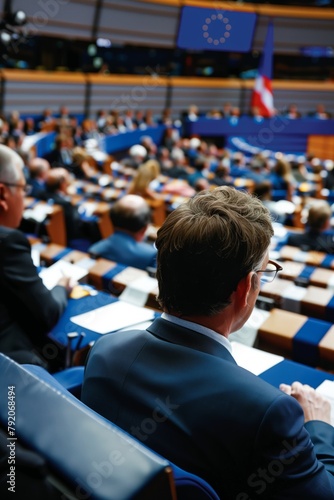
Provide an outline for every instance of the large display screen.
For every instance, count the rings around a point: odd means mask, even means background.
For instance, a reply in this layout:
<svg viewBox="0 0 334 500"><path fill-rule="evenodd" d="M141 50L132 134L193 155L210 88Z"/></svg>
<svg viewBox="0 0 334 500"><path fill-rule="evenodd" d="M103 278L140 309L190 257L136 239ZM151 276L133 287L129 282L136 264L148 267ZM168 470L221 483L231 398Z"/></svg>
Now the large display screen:
<svg viewBox="0 0 334 500"><path fill-rule="evenodd" d="M180 48L192 50L207 50L226 51L247 52L251 49L257 14L234 11L196 7L183 7L181 11L181 15L178 33L177 46Z"/></svg>

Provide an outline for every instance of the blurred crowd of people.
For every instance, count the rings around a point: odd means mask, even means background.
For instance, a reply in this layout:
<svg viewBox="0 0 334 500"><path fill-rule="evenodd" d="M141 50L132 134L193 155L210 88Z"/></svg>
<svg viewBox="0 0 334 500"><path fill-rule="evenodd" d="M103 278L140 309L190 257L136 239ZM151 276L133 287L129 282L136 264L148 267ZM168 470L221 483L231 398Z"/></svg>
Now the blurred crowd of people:
<svg viewBox="0 0 334 500"><path fill-rule="evenodd" d="M50 110L45 110L42 118L33 125L29 119L23 120L18 112L14 113L6 120L2 120L1 136L4 143L20 154L23 160L25 176L34 198L53 201L64 206L69 239L80 237L77 209L71 205L70 187L74 180L90 181L97 184L100 176L108 173L109 179L104 185L114 186L113 181L123 175L123 194L139 195L152 203L166 198L166 194L190 197L199 191L225 185L246 189L256 195L267 205L276 221L287 224L292 223L289 214L278 208L277 201L282 200L293 203L307 196L326 199L327 195L334 190L334 162L330 159L323 161L311 155L299 156L288 155L283 152L272 153L267 151L250 154L225 148L212 141L182 135L181 120L174 121L170 110L165 110L158 119L149 111L127 111L123 113L100 111L95 120L85 120L79 125L77 117L70 113L67 107L61 106L56 118ZM105 154L105 162L98 161L90 152L89 145L94 141L98 149L100 139L103 135L129 131L140 128L143 132L140 142L115 158ZM23 147L23 137L39 130L56 130L54 147L41 158L37 158ZM146 127L165 123L166 127L161 144L157 145L145 131ZM199 115L197 106L192 106L188 111L187 119L195 120ZM222 109L222 116L237 112L226 103ZM319 104L318 111L325 112ZM93 242L99 237L94 233ZM292 106L290 112L297 110Z"/></svg>
<svg viewBox="0 0 334 500"><path fill-rule="evenodd" d="M243 114L238 106L233 105L229 102L225 102L221 106L208 110L200 110L197 105L191 105L178 116L169 108L164 108L158 116L150 109L134 109L130 108L122 109L99 109L94 118L85 118L80 121L75 114L70 112L67 106L61 106L56 111L49 108L44 109L41 115L25 116L17 110L11 112L8 116L0 115L0 142L14 149L20 148L25 137L43 131L47 132L51 131L62 132L66 131L72 138L75 145L82 145L89 139L99 140L102 136L122 133L138 129L142 130L162 124L169 126L180 126L184 120L194 121L202 117L217 119L223 118L234 119L247 115L259 119L263 118L258 108L252 108L248 113ZM308 113L301 113L296 104L291 104L284 110L275 110L275 114L284 116L290 119L310 117L317 119L332 119L333 113L325 108L324 104L318 103L316 108Z"/></svg>

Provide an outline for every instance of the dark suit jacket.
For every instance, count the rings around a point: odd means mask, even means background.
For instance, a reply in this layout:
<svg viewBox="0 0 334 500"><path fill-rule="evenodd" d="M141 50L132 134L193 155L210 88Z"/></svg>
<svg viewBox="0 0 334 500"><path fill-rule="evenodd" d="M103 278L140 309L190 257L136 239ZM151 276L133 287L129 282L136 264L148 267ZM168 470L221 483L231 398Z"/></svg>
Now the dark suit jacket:
<svg viewBox="0 0 334 500"><path fill-rule="evenodd" d="M288 235L287 241L287 245L295 246L299 248L304 251L317 251L324 252L328 254L334 254L334 240L333 235L321 233L316 231L308 230L302 233L292 233Z"/></svg>
<svg viewBox="0 0 334 500"><path fill-rule="evenodd" d="M67 160L66 161L64 156L61 151L62 150L56 149L54 149L44 155L43 154L43 158L47 160L53 168L58 167L63 167L68 168L68 167L72 162L69 156Z"/></svg>
<svg viewBox="0 0 334 500"><path fill-rule="evenodd" d="M0 226L0 351L8 355L23 350L27 355L36 348L40 348L48 342L46 335L57 322L67 303L67 293L64 287L57 286L51 291L46 288L39 276L32 260L30 243L21 231ZM25 361L21 358L23 362L33 361L27 357Z"/></svg>
<svg viewBox="0 0 334 500"><path fill-rule="evenodd" d="M103 336L94 344L87 362L82 393L83 402L179 466L204 478L214 487L223 500L272 499L301 499L328 500L334 498L334 428L323 422L312 422L304 425L303 411L297 401L237 365L232 356L221 344L205 336L158 318L146 331L126 331Z"/></svg>
<svg viewBox="0 0 334 500"><path fill-rule="evenodd" d="M73 205L68 197L60 193L49 192L46 190L44 194L44 199L48 201L53 200L54 204L60 205L63 209L65 221L66 230L67 244L70 244L70 240L81 237L82 233L81 228L82 224L80 218L77 207Z"/></svg>

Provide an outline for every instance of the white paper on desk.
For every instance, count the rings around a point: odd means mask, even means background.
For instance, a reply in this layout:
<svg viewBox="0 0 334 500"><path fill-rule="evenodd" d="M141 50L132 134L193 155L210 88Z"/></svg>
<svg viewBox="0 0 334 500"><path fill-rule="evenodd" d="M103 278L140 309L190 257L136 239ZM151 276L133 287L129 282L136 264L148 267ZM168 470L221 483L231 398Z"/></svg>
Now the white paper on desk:
<svg viewBox="0 0 334 500"><path fill-rule="evenodd" d="M97 207L97 203L93 202L85 202L81 204L80 211L84 212L86 216L88 216L89 217L93 215Z"/></svg>
<svg viewBox="0 0 334 500"><path fill-rule="evenodd" d="M77 266L82 268L88 270L95 265L96 265L96 259L91 258L87 257L88 258L84 258L77 261L76 264Z"/></svg>
<svg viewBox="0 0 334 500"><path fill-rule="evenodd" d="M282 309L296 313L300 314L301 306L301 302L306 294L308 289L303 287L292 284L289 286L282 292Z"/></svg>
<svg viewBox="0 0 334 500"><path fill-rule="evenodd" d="M328 288L333 291L334 291L334 276L331 276L329 280L328 279L327 288Z"/></svg>
<svg viewBox="0 0 334 500"><path fill-rule="evenodd" d="M334 427L334 381L333 381L326 379L316 388L316 391L330 401L331 407L331 423Z"/></svg>
<svg viewBox="0 0 334 500"><path fill-rule="evenodd" d="M23 214L23 218L26 219L31 219L39 223L43 222L51 211L52 211L52 207L50 205L46 204L37 204L37 205L30 209L28 209L24 210Z"/></svg>
<svg viewBox="0 0 334 500"><path fill-rule="evenodd" d="M281 356L273 354L245 345L238 342L233 341L231 342L232 348L232 354L238 365L246 369L257 376L285 359Z"/></svg>
<svg viewBox="0 0 334 500"><path fill-rule="evenodd" d="M140 306L144 306L146 303L150 292L157 288L157 279L147 276L142 276L131 283L127 286L119 297L119 301L120 300L133 304Z"/></svg>
<svg viewBox="0 0 334 500"><path fill-rule="evenodd" d="M74 281L79 281L86 277L88 274L87 270L74 264L68 262L63 260L59 260L59 261L49 267L42 270L39 274L45 286L49 289L51 289L56 286L61 277L66 276L73 278Z"/></svg>
<svg viewBox="0 0 334 500"><path fill-rule="evenodd" d="M99 334L104 334L115 331L150 320L154 319L154 312L151 310L121 301L117 301L113 303L106 305L94 310L70 318L71 321L81 327L90 329Z"/></svg>

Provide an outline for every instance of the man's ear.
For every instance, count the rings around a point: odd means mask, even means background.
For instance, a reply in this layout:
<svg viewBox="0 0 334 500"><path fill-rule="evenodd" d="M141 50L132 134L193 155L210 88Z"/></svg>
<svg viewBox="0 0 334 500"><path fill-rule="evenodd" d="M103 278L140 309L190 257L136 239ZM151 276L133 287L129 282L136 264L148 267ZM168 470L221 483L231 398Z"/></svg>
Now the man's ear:
<svg viewBox="0 0 334 500"><path fill-rule="evenodd" d="M255 272L251 272L251 285L253 290L256 291L260 286L260 280L258 274Z"/></svg>
<svg viewBox="0 0 334 500"><path fill-rule="evenodd" d="M243 279L239 281L237 288L235 294L236 292L241 307L244 307L248 305L248 297L253 288L254 285L255 287L255 283L253 280L254 272L249 272Z"/></svg>
<svg viewBox="0 0 334 500"><path fill-rule="evenodd" d="M8 210L7 197L7 192L4 185L0 183L0 210L2 211L6 211Z"/></svg>

